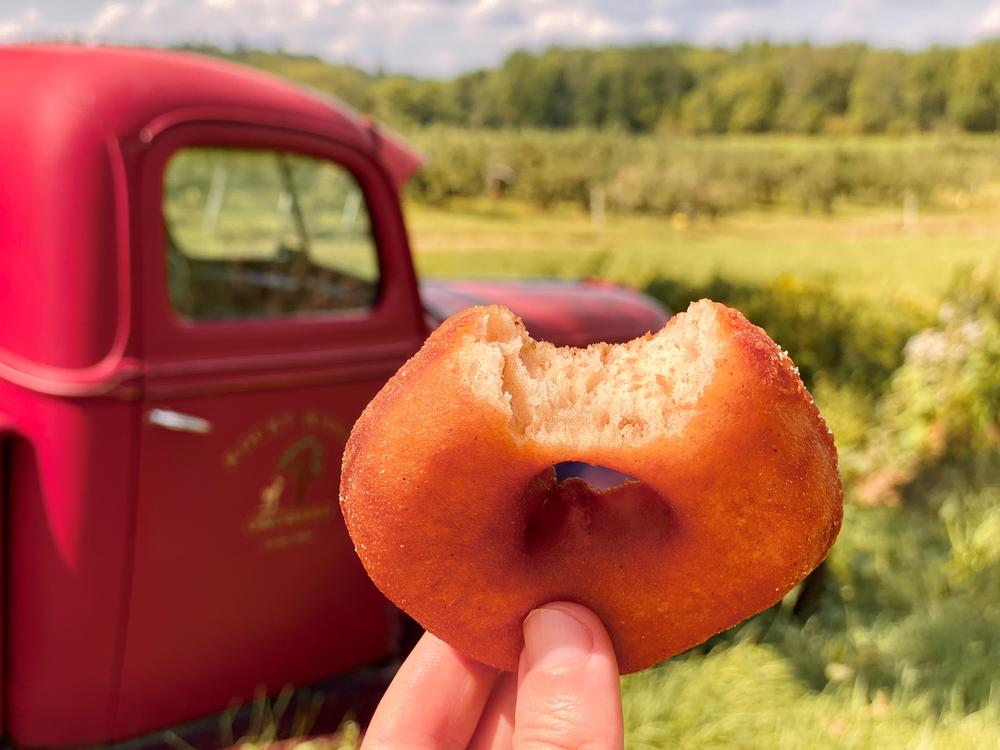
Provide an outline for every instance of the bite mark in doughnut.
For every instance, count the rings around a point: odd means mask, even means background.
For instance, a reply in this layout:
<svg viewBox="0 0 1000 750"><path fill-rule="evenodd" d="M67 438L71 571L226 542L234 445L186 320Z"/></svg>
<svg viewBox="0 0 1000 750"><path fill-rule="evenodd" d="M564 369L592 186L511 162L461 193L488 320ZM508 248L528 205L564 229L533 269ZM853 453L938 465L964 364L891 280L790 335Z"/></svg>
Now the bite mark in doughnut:
<svg viewBox="0 0 1000 750"><path fill-rule="evenodd" d="M553 600L577 601L595 611L609 629L622 673L637 671L693 646L776 602L825 558L841 524L842 494L833 439L789 358L759 329L735 311L704 299L670 320L661 332L621 345L598 344L581 350L532 341L515 315L500 307L471 308L447 320L383 388L357 421L345 450L341 487L341 508L360 557L376 586L423 627L470 656L500 669L515 670L522 643L521 621L533 608ZM579 461L611 468L637 479L600 492L577 478L556 483L554 463Z"/></svg>

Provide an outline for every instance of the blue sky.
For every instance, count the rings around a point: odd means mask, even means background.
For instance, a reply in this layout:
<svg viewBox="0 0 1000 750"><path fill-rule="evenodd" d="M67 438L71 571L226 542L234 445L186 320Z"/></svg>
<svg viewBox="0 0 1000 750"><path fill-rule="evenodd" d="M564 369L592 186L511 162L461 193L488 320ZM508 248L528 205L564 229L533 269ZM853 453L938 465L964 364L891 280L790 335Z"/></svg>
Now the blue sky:
<svg viewBox="0 0 1000 750"><path fill-rule="evenodd" d="M189 41L288 49L365 67L446 77L474 67L494 65L516 48L540 49L552 44L597 45L680 40L703 44L734 44L747 40L811 41L817 43L862 39L878 46L921 47L935 43L959 44L1000 34L1000 0L641 0L19 0L0 0L0 43L37 39L68 38L87 41L163 45Z"/></svg>

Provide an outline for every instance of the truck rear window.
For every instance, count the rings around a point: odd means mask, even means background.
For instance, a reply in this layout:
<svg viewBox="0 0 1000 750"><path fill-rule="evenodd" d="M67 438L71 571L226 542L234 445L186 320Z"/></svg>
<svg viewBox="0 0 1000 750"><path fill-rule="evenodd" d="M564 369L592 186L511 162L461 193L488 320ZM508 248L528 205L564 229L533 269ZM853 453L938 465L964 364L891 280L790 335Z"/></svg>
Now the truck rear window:
<svg viewBox="0 0 1000 750"><path fill-rule="evenodd" d="M369 308L377 297L379 280L377 255L363 193L351 173L331 162L299 154L262 150L209 148L189 148L177 152L169 161L165 174L163 214L166 234L169 298L176 312L186 318L198 320L242 319L355 310Z"/></svg>

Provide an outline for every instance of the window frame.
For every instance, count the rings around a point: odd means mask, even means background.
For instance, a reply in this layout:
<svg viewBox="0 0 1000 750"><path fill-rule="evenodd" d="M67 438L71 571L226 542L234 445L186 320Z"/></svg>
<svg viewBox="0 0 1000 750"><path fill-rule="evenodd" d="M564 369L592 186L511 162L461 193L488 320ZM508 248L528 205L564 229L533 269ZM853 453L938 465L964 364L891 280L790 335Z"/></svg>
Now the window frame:
<svg viewBox="0 0 1000 750"><path fill-rule="evenodd" d="M184 323L197 326L219 322L241 324L261 320L277 320L293 318L339 316L363 313L372 309L378 304L383 288L383 276L375 230L375 222L364 190L354 173L336 161L297 151L268 147L256 147L187 145L172 151L164 163L163 173L161 214L164 226L177 238L177 234L167 218L167 198L166 183L169 170L174 158L183 153L205 149L221 152L227 151L245 154L258 154L265 158L284 155L305 158L334 169L350 178L361 194L361 207L364 211L367 223L367 249L374 264L373 295L369 302L362 306L322 309L298 309L276 313L259 312L246 315L228 315L220 317L188 316L176 307L170 291L171 273L169 258L169 245L165 242L163 260L166 267L166 294L171 312ZM298 192L298 187L292 183L291 189ZM300 195L293 196L293 201L298 202ZM233 262L238 262L238 258L224 259ZM182 242L177 249L186 247ZM315 257L310 254L310 261Z"/></svg>
<svg viewBox="0 0 1000 750"><path fill-rule="evenodd" d="M369 151L325 136L321 121L288 117L283 126L260 124L267 121L263 113L239 113L257 120L246 121L225 117L182 120L141 138L133 174L137 188L130 209L135 260L133 271L133 320L142 321L140 351L150 374L265 367L272 370L311 357L318 361L354 362L397 357L400 352L412 352L427 333L398 193L388 172L380 164L374 151ZM330 161L349 172L360 186L369 213L380 278L379 294L371 308L329 314L216 320L189 320L175 312L168 293L166 236L163 227L164 169L174 153L189 147L252 148L286 151Z"/></svg>

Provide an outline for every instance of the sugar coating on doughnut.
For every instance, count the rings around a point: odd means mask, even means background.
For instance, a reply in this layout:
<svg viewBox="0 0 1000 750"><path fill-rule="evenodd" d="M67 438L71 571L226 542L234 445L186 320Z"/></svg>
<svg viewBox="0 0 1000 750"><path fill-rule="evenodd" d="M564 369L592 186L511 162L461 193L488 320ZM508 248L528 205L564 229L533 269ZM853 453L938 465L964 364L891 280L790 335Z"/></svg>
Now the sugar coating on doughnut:
<svg viewBox="0 0 1000 750"><path fill-rule="evenodd" d="M464 341L458 357L465 367L462 377L478 396L508 413L514 439L560 444L571 440L584 447L595 445L637 445L681 432L694 414L701 395L713 378L719 356L717 309L706 300L678 315L676 325L623 344L598 343L583 349L556 346L547 342L534 340L509 310L495 307L480 322L477 331Z"/></svg>

